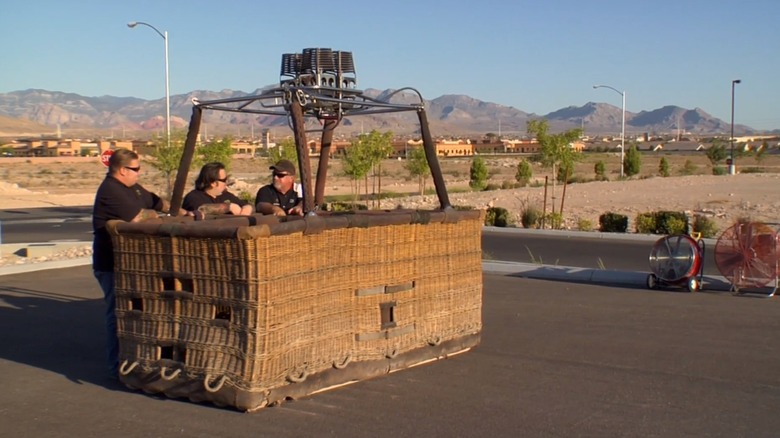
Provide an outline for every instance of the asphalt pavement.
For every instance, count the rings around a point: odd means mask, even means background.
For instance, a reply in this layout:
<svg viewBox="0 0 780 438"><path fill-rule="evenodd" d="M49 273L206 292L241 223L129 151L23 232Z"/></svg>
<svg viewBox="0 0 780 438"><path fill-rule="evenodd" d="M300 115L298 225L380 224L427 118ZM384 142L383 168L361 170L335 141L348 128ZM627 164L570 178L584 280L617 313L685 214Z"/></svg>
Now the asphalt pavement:
<svg viewBox="0 0 780 438"><path fill-rule="evenodd" d="M146 394L103 380L103 330L101 293L88 265L47 271L6 275L0 279L0 407L0 436L69 437L248 437L265 436L288 437L481 437L485 436L570 437L647 437L651 436L774 437L780 429L780 375L780 350L774 337L780 328L776 301L709 291L695 294L612 285L520 278L516 274L484 276L482 343L463 354L245 414L229 409Z"/></svg>

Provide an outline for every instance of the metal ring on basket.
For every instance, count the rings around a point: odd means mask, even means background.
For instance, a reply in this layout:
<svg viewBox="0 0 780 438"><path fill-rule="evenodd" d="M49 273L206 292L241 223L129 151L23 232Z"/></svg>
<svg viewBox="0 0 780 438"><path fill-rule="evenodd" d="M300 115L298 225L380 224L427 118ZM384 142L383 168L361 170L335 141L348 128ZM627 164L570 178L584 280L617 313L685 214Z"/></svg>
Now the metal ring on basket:
<svg viewBox="0 0 780 438"><path fill-rule="evenodd" d="M388 350L388 351L385 355L387 358L392 359L396 357L397 357L399 352L397 348L392 348L394 349Z"/></svg>
<svg viewBox="0 0 780 438"><path fill-rule="evenodd" d="M128 366L129 361L125 360L120 366L119 369L119 373L122 375L127 375L133 371L133 369L139 365L139 362L137 361L134 362Z"/></svg>
<svg viewBox="0 0 780 438"><path fill-rule="evenodd" d="M289 373L287 377L288 380L294 383L300 383L306 380L309 374L305 365L301 369L300 373L297 373L295 369Z"/></svg>
<svg viewBox="0 0 780 438"><path fill-rule="evenodd" d="M428 344L431 346L437 346L441 344L442 340L441 336L436 336L428 340Z"/></svg>
<svg viewBox="0 0 780 438"><path fill-rule="evenodd" d="M173 370L169 375L167 372L168 367L162 367L160 370L160 376L163 380L170 381L174 379L180 374L182 370L180 368L178 369Z"/></svg>
<svg viewBox="0 0 780 438"><path fill-rule="evenodd" d="M348 354L341 363L339 363L335 361L333 363L333 367L337 369L344 369L352 360L352 355Z"/></svg>
<svg viewBox="0 0 780 438"><path fill-rule="evenodd" d="M204 379L204 387L208 392L215 393L221 389L227 379L226 375L221 376L217 381L216 385L212 386L209 382L211 379L211 375L207 374Z"/></svg>

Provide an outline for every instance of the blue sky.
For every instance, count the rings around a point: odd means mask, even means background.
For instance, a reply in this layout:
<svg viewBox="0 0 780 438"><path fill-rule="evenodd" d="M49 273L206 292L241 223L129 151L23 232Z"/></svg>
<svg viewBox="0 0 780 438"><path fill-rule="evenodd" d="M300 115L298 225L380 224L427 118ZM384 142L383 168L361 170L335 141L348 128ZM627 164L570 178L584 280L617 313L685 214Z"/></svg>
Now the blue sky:
<svg viewBox="0 0 780 438"><path fill-rule="evenodd" d="M780 129L780 0L633 0L492 0L328 1L148 0L101 1L89 0L0 0L1 93L32 88L76 93L87 96L133 96L151 100L164 97L164 40L148 27L127 28L128 21L144 21L168 33L171 95L198 90L253 90L278 83L281 54L320 46L354 53L359 89L415 87L429 100L445 94L461 94L542 115L567 106L580 106L591 101L621 106L621 95L607 89L593 90L593 84L605 84L627 92L627 111L653 110L668 105L702 109L728 123L731 116L731 80L742 79L736 87L735 122L759 129Z"/></svg>

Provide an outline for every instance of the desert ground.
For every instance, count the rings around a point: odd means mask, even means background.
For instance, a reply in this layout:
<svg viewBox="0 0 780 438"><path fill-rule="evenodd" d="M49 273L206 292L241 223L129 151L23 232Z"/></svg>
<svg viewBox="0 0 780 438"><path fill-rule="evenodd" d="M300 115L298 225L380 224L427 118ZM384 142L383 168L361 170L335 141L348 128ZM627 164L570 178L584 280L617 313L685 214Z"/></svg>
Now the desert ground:
<svg viewBox="0 0 780 438"><path fill-rule="evenodd" d="M628 215L631 224L638 213L663 210L684 211L691 215L702 214L713 219L720 230L727 228L738 218L780 223L780 154L769 154L759 162L751 157L742 158L736 165L744 171L735 175L712 175L712 167L703 153L686 155L670 153L664 155L669 163L671 177L658 176L658 165L662 155L643 153L641 174L625 179L619 179L619 155L605 153L590 153L576 166L574 175L580 182L567 185L564 199L562 185L548 186L546 208L549 213L554 198L555 211L559 212L563 201L564 229L576 229L586 220L597 230L599 216L607 211ZM0 209L58 206L92 205L95 190L107 171L97 158L0 158ZM506 208L519 225L521 211L530 204L541 210L545 204L544 176L552 180L551 171L533 164L534 184L528 187L473 192L468 189L470 158L445 158L440 161L451 204L483 208L492 206ZM410 178L401 161L387 159L382 166L382 192L399 196L382 200L380 208L437 208L438 202L430 177L426 185L426 195L420 196L418 182ZM269 180L268 161L264 158L234 158L230 165L231 191L237 194L244 192L253 197L258 188ZM499 187L513 182L520 157L485 157L490 175L489 183ZM342 174L340 160L332 159L329 165L326 197L337 197L341 200L350 199L354 191L350 180ZM165 179L149 162L142 159L142 185L160 194L168 192ZM594 163L602 160L606 165L609 181L595 181ZM189 191L197 174L196 169L190 173ZM691 162L687 172L692 175L682 175L685 161ZM311 167L317 169L316 160Z"/></svg>

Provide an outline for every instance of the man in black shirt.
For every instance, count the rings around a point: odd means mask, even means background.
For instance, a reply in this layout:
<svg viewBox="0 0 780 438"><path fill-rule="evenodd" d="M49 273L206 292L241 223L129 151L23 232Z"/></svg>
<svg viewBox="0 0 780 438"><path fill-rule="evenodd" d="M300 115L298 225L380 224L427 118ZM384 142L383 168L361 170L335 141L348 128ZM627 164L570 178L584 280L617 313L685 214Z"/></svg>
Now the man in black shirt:
<svg viewBox="0 0 780 438"><path fill-rule="evenodd" d="M256 212L267 215L272 214L278 216L294 215L303 216L302 200L294 188L296 169L292 162L283 159L278 162L269 168L273 171L272 184L261 187L256 194Z"/></svg>
<svg viewBox="0 0 780 438"><path fill-rule="evenodd" d="M184 198L182 207L186 210L193 212L198 211L205 214L222 214L249 215L253 213L253 207L247 202L227 191L227 175L224 164L217 162L211 162L203 166L195 183L195 189L188 193Z"/></svg>
<svg viewBox="0 0 780 438"><path fill-rule="evenodd" d="M170 204L153 193L148 191L138 184L141 169L138 155L129 149L116 149L110 157L108 174L97 190L93 210L93 272L103 291L106 304L107 349L109 376L113 378L117 377L119 350L115 310L115 285L113 248L111 238L106 228L107 221L117 219L132 222L137 222L148 218L157 217L157 211L167 212Z"/></svg>

